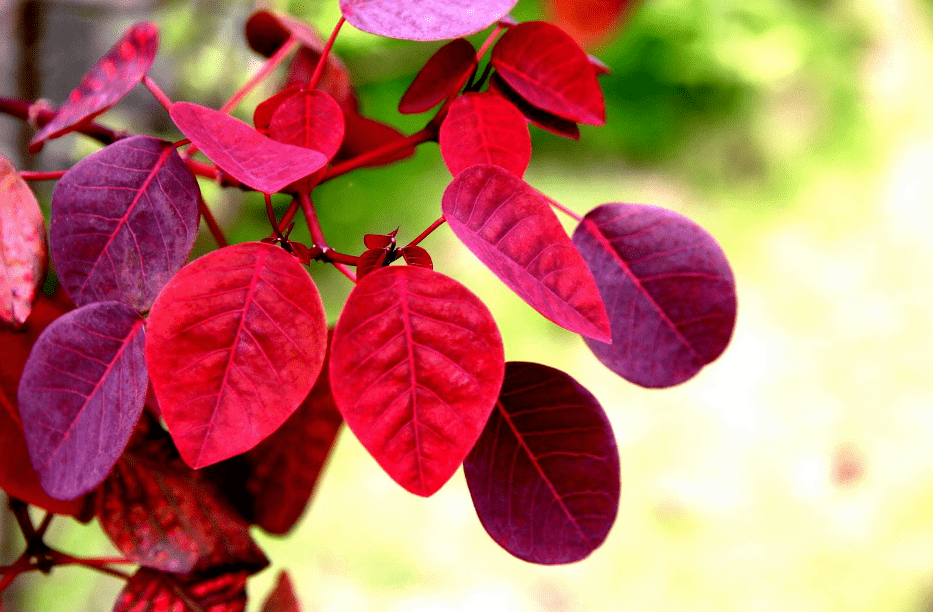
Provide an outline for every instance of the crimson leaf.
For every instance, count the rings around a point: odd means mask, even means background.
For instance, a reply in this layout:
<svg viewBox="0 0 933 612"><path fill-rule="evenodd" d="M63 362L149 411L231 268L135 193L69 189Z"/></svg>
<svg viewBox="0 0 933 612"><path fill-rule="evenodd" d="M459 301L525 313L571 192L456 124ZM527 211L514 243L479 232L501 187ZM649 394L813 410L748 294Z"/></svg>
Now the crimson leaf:
<svg viewBox="0 0 933 612"><path fill-rule="evenodd" d="M317 31L310 25L300 20L279 11L264 9L256 10L245 23L245 35L249 46L259 53L267 57L271 56L292 36L296 38L304 45L319 52L323 49L324 43Z"/></svg>
<svg viewBox="0 0 933 612"><path fill-rule="evenodd" d="M19 326L23 324L29 316L36 287L46 263L45 225L41 210L31 189L18 175L15 168L8 159L0 155L0 320Z"/></svg>
<svg viewBox="0 0 933 612"><path fill-rule="evenodd" d="M326 62L315 88L330 94L340 105L346 112L358 110L358 104L350 82L350 77L347 68L334 53L329 52ZM285 88L296 87L303 89L307 89L321 56L322 46L311 48L301 46L290 63L285 83Z"/></svg>
<svg viewBox="0 0 933 612"><path fill-rule="evenodd" d="M44 142L67 133L110 108L126 95L146 74L154 61L158 46L158 30L155 24L148 22L140 22L128 29L122 38L91 68L58 111L54 118L35 134L30 143L30 153L38 152Z"/></svg>
<svg viewBox="0 0 933 612"><path fill-rule="evenodd" d="M481 432L500 388L504 364L501 336L486 306L459 282L424 267L396 266L377 269L359 282L349 296L335 329L331 351L330 377L334 398L349 427L381 466L397 482L412 493L424 496L432 495L452 476Z"/></svg>
<svg viewBox="0 0 933 612"><path fill-rule="evenodd" d="M472 44L464 38L458 38L441 47L424 65L402 97L399 104L399 112L406 114L426 112L440 103L445 99L459 91L476 65L476 52Z"/></svg>
<svg viewBox="0 0 933 612"><path fill-rule="evenodd" d="M582 335L609 341L611 337L608 318L593 276L551 209L547 199L523 181L498 166L476 165L462 171L446 189L442 202L442 209L447 222L455 234L478 258L519 296L544 316L557 324Z"/></svg>
<svg viewBox="0 0 933 612"><path fill-rule="evenodd" d="M321 368L326 350L326 325L321 298L311 278L297 260L279 247L260 243L245 243L217 250L188 264L170 281L156 299L149 319L146 359L162 415L185 462L197 469L248 450L274 431L291 415L308 393Z"/></svg>
<svg viewBox="0 0 933 612"><path fill-rule="evenodd" d="M513 555L526 561L543 564L571 563L585 558L604 541L616 517L620 495L619 456L609 421L596 399L572 378L562 371L535 363L509 362L499 400L480 438L464 463L464 471L477 513L484 527L494 540Z"/></svg>
<svg viewBox="0 0 933 612"><path fill-rule="evenodd" d="M545 8L550 20L558 25L584 47L592 47L607 39L613 32L621 20L622 16L629 7L634 4L633 0L547 0Z"/></svg>
<svg viewBox="0 0 933 612"><path fill-rule="evenodd" d="M455 176L467 167L478 164L498 165L519 177L523 175L530 161L532 151L530 135L525 118L514 106L498 95L487 93L468 93L459 97L451 104L447 115L440 128L439 141L442 156L451 173Z"/></svg>
<svg viewBox="0 0 933 612"><path fill-rule="evenodd" d="M196 179L170 143L147 136L141 135L121 140L85 158L68 171L58 182L53 193L50 220L51 257L63 285L78 306L106 300L121 301L140 311L146 311L165 283L185 264L197 234L200 191Z"/></svg>
<svg viewBox="0 0 933 612"><path fill-rule="evenodd" d="M282 571L279 575L276 585L269 594L262 608L262 612L300 612L300 606L296 597L292 583L287 572Z"/></svg>
<svg viewBox="0 0 933 612"><path fill-rule="evenodd" d="M734 277L724 253L713 237L694 222L674 212L647 205L611 203L598 207L587 214L574 232L573 239L593 272L610 314L613 341L611 345L586 339L588 346L604 365L630 382L646 387L667 387L686 381L722 353L731 338L736 316L736 299Z"/></svg>
<svg viewBox="0 0 933 612"><path fill-rule="evenodd" d="M254 111L253 118L253 123L258 132L264 135L268 135L270 124L275 111L288 99L296 94L300 91L300 87L289 87L273 95L257 105Z"/></svg>
<svg viewBox="0 0 933 612"><path fill-rule="evenodd" d="M117 598L113 612L243 612L246 608L247 599L246 588L247 572L239 571L215 573L205 577L197 574L184 576L144 568L140 568L129 580Z"/></svg>
<svg viewBox="0 0 933 612"><path fill-rule="evenodd" d="M319 90L307 90L290 97L277 108L272 117L269 127L269 136L276 141L301 147L313 149L324 154L328 161L336 154L342 143L345 129L343 111L331 95Z"/></svg>
<svg viewBox="0 0 933 612"><path fill-rule="evenodd" d="M510 86L505 82L499 74L494 72L489 79L489 91L500 95L521 111L528 121L540 128L560 136L577 140L580 138L579 128L575 122L545 111L534 106L524 99Z"/></svg>
<svg viewBox="0 0 933 612"><path fill-rule="evenodd" d="M492 52L491 62L506 82L533 105L554 114L576 122L595 125L605 124L605 105L595 69L584 52L569 35L556 26L545 22L525 22L509 29L497 43Z"/></svg>
<svg viewBox="0 0 933 612"><path fill-rule="evenodd" d="M389 125L361 115L355 111L345 110L345 119L346 131L343 145L333 161L338 163L375 150L405 137L400 131ZM410 157L415 154L415 146L409 146L368 160L363 166L377 166L384 165Z"/></svg>
<svg viewBox="0 0 933 612"><path fill-rule="evenodd" d="M73 499L90 491L103 481L123 451L142 410L145 399L148 381L143 349L145 334L141 317L131 307L112 301L87 305L63 315L48 326L36 343L26 364L19 387L18 404L30 457L44 490L57 499Z"/></svg>
<svg viewBox="0 0 933 612"><path fill-rule="evenodd" d="M476 33L494 23L513 8L518 0L340 0L340 8L344 17L358 29L385 37L419 41L441 40L460 37Z"/></svg>

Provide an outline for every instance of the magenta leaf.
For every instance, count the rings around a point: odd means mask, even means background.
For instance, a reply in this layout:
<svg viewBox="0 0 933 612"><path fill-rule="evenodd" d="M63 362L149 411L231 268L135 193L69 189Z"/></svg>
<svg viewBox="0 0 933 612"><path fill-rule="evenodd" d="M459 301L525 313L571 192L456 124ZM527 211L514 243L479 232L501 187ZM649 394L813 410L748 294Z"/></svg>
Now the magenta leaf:
<svg viewBox="0 0 933 612"><path fill-rule="evenodd" d="M140 22L131 27L117 43L91 68L58 111L54 118L35 134L30 143L30 152L38 152L44 142L67 133L107 110L125 96L145 75L154 61L158 46L158 30L156 25L150 22Z"/></svg>
<svg viewBox="0 0 933 612"><path fill-rule="evenodd" d="M37 284L42 277L46 262L45 226L43 216L32 190L18 175L15 168L8 159L0 155L0 320L21 327L30 314Z"/></svg>
<svg viewBox="0 0 933 612"><path fill-rule="evenodd" d="M223 170L244 184L264 193L276 193L291 183L315 172L327 163L327 158L319 152L277 142L264 136L246 123L213 109L186 102L177 102L171 106L170 115L176 125L203 153Z"/></svg>
<svg viewBox="0 0 933 612"><path fill-rule="evenodd" d="M264 135L268 136L268 133L272 118L276 110L288 99L301 91L299 87L292 86L285 89L271 96L262 102L258 104L254 111L253 118L253 123L257 131Z"/></svg>
<svg viewBox="0 0 933 612"><path fill-rule="evenodd" d="M620 491L620 465L618 452L610 424L602 408L592 394L562 371L535 363L509 362L499 400L479 440L464 462L464 471L476 511L484 527L493 539L510 553L523 560L541 564L563 564L582 560L603 543L617 515Z"/></svg>
<svg viewBox="0 0 933 612"><path fill-rule="evenodd" d="M400 100L399 111L404 114L421 113L430 110L451 95L456 94L465 83L476 64L476 51L470 42L462 38L458 38L441 47L424 65Z"/></svg>
<svg viewBox="0 0 933 612"><path fill-rule="evenodd" d="M735 324L736 300L734 277L726 257L715 239L694 222L672 211L646 205L609 203L590 211L574 232L573 240L593 271L610 315L613 341L611 345L586 339L588 346L604 365L630 382L649 388L673 386L687 380L722 353L729 342Z"/></svg>
<svg viewBox="0 0 933 612"><path fill-rule="evenodd" d="M570 330L585 336L609 341L611 337L608 317L592 274L564 230L545 197L519 178L498 166L478 165L463 170L447 188L442 200L442 209L447 222L457 237L495 274L520 297L546 318Z"/></svg>
<svg viewBox="0 0 933 612"><path fill-rule="evenodd" d="M294 588L287 572L281 571L275 586L268 596L263 605L261 612L300 612L301 609L294 591Z"/></svg>
<svg viewBox="0 0 933 612"><path fill-rule="evenodd" d="M148 324L146 359L163 418L184 460L196 469L247 451L273 432L293 413L310 390L321 368L326 350L326 323L321 298L310 276L295 258L279 247L260 243L245 243L217 250L188 264L167 284L154 303Z"/></svg>
<svg viewBox="0 0 933 612"><path fill-rule="evenodd" d="M459 97L451 104L447 115L440 128L439 141L442 157L454 177L467 167L478 164L488 164L500 166L520 178L524 173L530 161L532 151L530 135L525 118L514 106L498 95L487 93L468 93Z"/></svg>
<svg viewBox="0 0 933 612"><path fill-rule="evenodd" d="M515 6L518 0L340 0L340 8L344 17L353 25L363 31L390 38L420 41L444 40L473 34L495 23Z"/></svg>
<svg viewBox="0 0 933 612"><path fill-rule="evenodd" d="M544 22L526 22L510 28L496 44L492 52L491 63L507 83L534 106L575 122L596 125L605 124L605 105L595 69L584 52L571 37L554 25Z"/></svg>
<svg viewBox="0 0 933 612"><path fill-rule="evenodd" d="M142 567L131 576L117 598L112 612L244 612L247 602L246 583L249 574L244 571L211 572L206 574L179 575L150 569Z"/></svg>
<svg viewBox="0 0 933 612"><path fill-rule="evenodd" d="M108 300L121 301L142 312L147 310L165 283L185 264L197 234L200 191L195 177L170 143L141 135L121 140L85 158L68 171L58 182L53 193L50 220L51 256L62 284L73 301L79 305Z"/></svg>
<svg viewBox="0 0 933 612"><path fill-rule="evenodd" d="M19 386L18 405L30 457L42 486L49 495L58 499L73 499L90 491L104 480L123 451L142 410L148 382L143 350L145 333L141 317L129 306L111 301L87 305L63 315L48 326L37 341L26 364Z"/></svg>
<svg viewBox="0 0 933 612"><path fill-rule="evenodd" d="M504 360L501 337L488 308L459 282L424 267L396 266L377 269L358 283L348 298L335 329L331 351L330 377L334 398L350 429L389 475L410 492L424 496L432 495L452 476L476 441L496 400L503 374Z"/></svg>
<svg viewBox="0 0 933 612"><path fill-rule="evenodd" d="M316 90L306 90L289 97L274 112L269 125L269 137L279 142L315 150L323 154L328 160L332 159L339 149L343 140L345 129L343 111L335 99L324 91Z"/></svg>
<svg viewBox="0 0 933 612"><path fill-rule="evenodd" d="M514 105L525 117L529 122L542 129L563 137L579 140L580 134L579 129L576 123L535 107L523 98L503 80L499 74L494 72L490 77L488 91L498 94Z"/></svg>

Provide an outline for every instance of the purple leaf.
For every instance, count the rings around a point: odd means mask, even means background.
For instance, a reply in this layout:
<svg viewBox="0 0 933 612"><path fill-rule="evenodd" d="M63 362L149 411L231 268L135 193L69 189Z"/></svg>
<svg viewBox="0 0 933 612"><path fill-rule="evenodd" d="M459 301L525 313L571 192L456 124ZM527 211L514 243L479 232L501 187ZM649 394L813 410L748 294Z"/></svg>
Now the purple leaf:
<svg viewBox="0 0 933 612"><path fill-rule="evenodd" d="M325 155L313 150L277 142L264 136L246 123L213 109L186 102L178 102L172 105L170 112L171 118L179 128L203 153L223 170L244 184L264 193L275 193L297 180L313 173L324 166L328 161Z"/></svg>
<svg viewBox="0 0 933 612"><path fill-rule="evenodd" d="M455 234L481 261L520 297L546 318L576 333L608 341L611 337L608 318L593 276L561 225L545 197L505 169L490 165L476 165L462 171L446 189L442 202L442 209L447 222Z"/></svg>
<svg viewBox="0 0 933 612"><path fill-rule="evenodd" d="M25 323L30 313L37 283L42 276L46 261L45 227L43 216L32 190L17 173L15 168L9 160L0 155L0 320L12 323L18 327Z"/></svg>
<svg viewBox="0 0 933 612"><path fill-rule="evenodd" d="M444 40L473 34L495 23L515 6L518 0L340 0L340 8L344 17L358 29L385 37L419 41Z"/></svg>
<svg viewBox="0 0 933 612"><path fill-rule="evenodd" d="M562 371L535 363L509 362L499 400L479 440L464 462L464 471L476 511L485 529L496 542L516 557L533 563L548 564L571 563L585 558L605 540L616 518L620 492L620 467L618 451L609 421L596 399L582 386Z"/></svg>
<svg viewBox="0 0 933 612"><path fill-rule="evenodd" d="M523 175L531 159L532 149L530 135L525 118L520 111L502 97L491 93L467 93L457 98L451 105L440 129L439 142L442 156L451 173L455 176L467 167L478 164L498 165L518 177Z"/></svg>
<svg viewBox="0 0 933 612"><path fill-rule="evenodd" d="M673 386L687 380L722 353L731 338L736 316L736 298L733 274L722 250L713 237L694 222L674 212L648 205L609 203L590 211L574 232L573 239L593 272L610 315L613 341L611 345L586 339L588 345L604 365L630 382L652 388Z"/></svg>
<svg viewBox="0 0 933 612"><path fill-rule="evenodd" d="M142 410L146 395L148 380L144 357L144 331L142 318L129 306L112 301L87 305L63 315L47 327L34 346L20 381L18 396L18 405L31 461L45 490L54 498L72 499L89 492L104 480L123 451Z"/></svg>
<svg viewBox="0 0 933 612"><path fill-rule="evenodd" d="M142 135L119 141L89 156L77 164L59 180L53 193L50 220L51 256L63 286L77 306L107 300L121 301L140 311L146 311L165 283L185 264L197 234L199 189L196 179L170 143Z"/></svg>

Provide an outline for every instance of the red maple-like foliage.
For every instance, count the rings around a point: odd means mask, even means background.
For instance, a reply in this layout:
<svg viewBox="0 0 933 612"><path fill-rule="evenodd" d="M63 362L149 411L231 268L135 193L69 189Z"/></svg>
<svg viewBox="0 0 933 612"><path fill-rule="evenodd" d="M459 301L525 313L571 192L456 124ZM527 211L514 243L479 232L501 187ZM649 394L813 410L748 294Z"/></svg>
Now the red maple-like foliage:
<svg viewBox="0 0 933 612"><path fill-rule="evenodd" d="M22 173L0 157L0 442L5 452L0 481L28 544L16 562L3 568L0 593L22 573L74 562L126 580L114 611L244 611L247 579L270 563L249 534L251 525L281 536L303 515L344 422L390 478L415 495L434 495L462 465L479 520L493 539L515 557L541 565L578 562L602 544L615 521L620 497L619 453L600 401L565 372L536 363L507 362L498 325L480 297L442 271L420 241L445 224L500 280L542 316L580 336L610 371L642 387L670 387L694 376L723 352L733 332L736 310L735 282L726 257L712 236L683 216L654 206L604 202L581 218L523 180L532 152L529 124L576 140L579 123L602 125L607 118L598 78L606 69L557 24L516 21L507 14L518 0L339 0L342 17L327 41L310 25L276 11L258 10L244 25L248 45L268 59L263 69L219 109L169 99L147 73L158 57L158 27L148 22L136 24L95 64L56 113L29 101L0 98L0 111L40 124L30 147L70 134L84 134L106 145L62 173ZM362 253L342 253L328 246L312 198L318 185L362 167L398 162L427 142L436 142L453 179L434 204L439 218L408 244L398 245L396 232L364 235ZM453 39L429 57L398 104L401 113L432 113L421 130L408 135L360 111L349 70L330 50L345 21L376 35L420 41ZM230 246L203 200L199 180L265 194L270 233ZM172 143L143 134L128 136L93 121L141 82L165 109L185 139ZM50 519L35 526L28 505L99 524L123 557L79 559L57 551L44 540ZM335 266L355 285L331 331L309 264L314 260ZM230 110L291 55L283 87L254 109L252 126L231 117ZM287 574L282 574L262 610L288 612L301 609ZM50 206L48 249L44 218L27 181L57 179ZM191 261L194 240L202 220L219 248ZM51 257L61 288L52 299L38 290ZM289 238L300 211L312 236L309 245ZM284 216L275 215L272 193L292 197ZM579 225L568 236L554 210L571 215ZM552 4L574 30L577 16L556 0ZM479 50L463 37L491 28ZM138 566L131 575L113 567L120 562ZM605 18L610 27L626 3Z"/></svg>

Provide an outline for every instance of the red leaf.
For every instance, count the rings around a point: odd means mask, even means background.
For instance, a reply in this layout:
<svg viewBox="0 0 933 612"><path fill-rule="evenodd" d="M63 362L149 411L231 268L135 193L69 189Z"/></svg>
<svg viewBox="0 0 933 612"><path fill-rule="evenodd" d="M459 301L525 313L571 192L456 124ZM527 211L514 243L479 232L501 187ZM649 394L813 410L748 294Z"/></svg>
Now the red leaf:
<svg viewBox="0 0 933 612"><path fill-rule="evenodd" d="M492 53L491 62L506 82L533 105L554 114L576 122L595 125L605 124L605 105L595 69L588 59L586 53L565 33L556 26L545 22L524 22L508 30L496 44Z"/></svg>
<svg viewBox="0 0 933 612"><path fill-rule="evenodd" d="M60 317L47 327L33 347L19 384L18 407L31 460L45 491L57 499L73 499L90 491L103 481L123 451L142 410L145 399L148 381L143 351L145 333L142 319L131 307L115 302L101 302L82 307Z"/></svg>
<svg viewBox="0 0 933 612"><path fill-rule="evenodd" d="M357 268L357 280L360 280L375 270L383 266L390 250L383 248L372 248L366 250L361 254Z"/></svg>
<svg viewBox="0 0 933 612"><path fill-rule="evenodd" d="M547 199L519 178L496 166L478 165L462 171L446 189L442 202L442 209L447 222L457 237L492 271L520 297L546 318L576 333L608 341L611 337L608 317L593 276L551 209Z"/></svg>
<svg viewBox="0 0 933 612"><path fill-rule="evenodd" d="M324 154L328 161L337 153L343 140L345 130L343 113L338 103L328 94L319 90L306 90L292 96L283 102L274 113L269 126L269 136L275 141L315 150Z"/></svg>
<svg viewBox="0 0 933 612"><path fill-rule="evenodd" d="M177 573L183 573L223 566L254 572L266 566L268 562L251 537L246 523L201 474L190 469L179 457L166 433L159 426L140 421L149 427L149 431L139 431L140 439L134 438L135 446L129 449L117 463L112 474L105 480L96 497L96 513L103 530L126 558L147 567Z"/></svg>
<svg viewBox="0 0 933 612"><path fill-rule="evenodd" d="M372 234L365 234L363 240L367 249L385 249L393 247L396 243L396 237L398 230L397 229L392 232L384 235Z"/></svg>
<svg viewBox="0 0 933 612"><path fill-rule="evenodd" d="M340 8L344 17L358 29L385 37L419 41L444 40L473 34L493 24L513 8L518 0L340 0Z"/></svg>
<svg viewBox="0 0 933 612"><path fill-rule="evenodd" d="M330 52L325 66L315 88L331 95L340 105L345 112L356 111L358 106L351 84L348 70L334 53ZM307 89L321 55L321 47L312 48L300 47L290 63L284 87L297 87L301 89Z"/></svg>
<svg viewBox="0 0 933 612"><path fill-rule="evenodd" d="M312 150L276 142L264 136L247 124L221 112L209 108L186 102L178 102L172 105L170 112L171 118L179 128L203 153L223 170L244 184L264 193L276 193L294 181L309 175L326 165L327 159L323 154Z"/></svg>
<svg viewBox="0 0 933 612"><path fill-rule="evenodd" d="M256 129L262 134L267 136L272 117L276 110L288 99L301 91L299 87L288 87L258 104L254 111L253 122Z"/></svg>
<svg viewBox="0 0 933 612"><path fill-rule="evenodd" d="M262 612L300 612L301 609L293 588L292 584L287 572L282 571L275 586L268 596L262 608Z"/></svg>
<svg viewBox="0 0 933 612"><path fill-rule="evenodd" d="M155 24L148 22L140 22L128 29L122 38L91 68L58 111L54 118L35 134L29 145L30 152L37 153L45 141L64 135L109 109L127 94L145 75L154 61L158 46L158 30Z"/></svg>
<svg viewBox="0 0 933 612"><path fill-rule="evenodd" d="M596 399L572 378L559 370L534 363L508 362L500 398L478 442L464 462L464 471L478 516L489 535L511 554L526 561L543 564L562 564L582 560L603 543L616 517L620 493L619 456L609 421Z"/></svg>
<svg viewBox="0 0 933 612"><path fill-rule="evenodd" d="M46 262L45 226L43 216L35 197L29 186L20 178L11 162L0 154L0 320L19 326L25 322L31 310L36 286L43 274Z"/></svg>
<svg viewBox="0 0 933 612"><path fill-rule="evenodd" d="M229 246L204 256L187 265L164 288L153 305L148 324L146 359L163 417L184 460L196 469L247 451L282 425L307 395L322 366L326 347L326 322L319 293L305 269L283 249L259 242Z"/></svg>
<svg viewBox="0 0 933 612"><path fill-rule="evenodd" d="M400 251L406 263L411 266L418 266L433 269L433 262L428 252L423 248L419 246L409 246L401 248Z"/></svg>
<svg viewBox="0 0 933 612"><path fill-rule="evenodd" d="M323 50L324 41L315 29L311 25L284 13L275 10L261 9L256 11L250 16L245 25L245 36L250 47L265 57L271 57L292 35L304 45L319 52Z"/></svg>
<svg viewBox="0 0 933 612"><path fill-rule="evenodd" d="M594 274L611 317L613 343L609 345L586 338L587 344L604 365L630 382L646 387L667 387L686 381L722 353L731 338L736 316L736 298L733 274L722 250L713 237L691 220L668 210L645 205L610 203L590 211L574 232L573 239Z"/></svg>
<svg viewBox="0 0 933 612"><path fill-rule="evenodd" d="M449 111L440 129L439 142L443 159L454 177L467 167L478 164L488 164L500 166L518 177L522 176L530 161L532 151L530 135L524 116L511 104L497 95L488 93L468 93L457 98L450 106Z"/></svg>
<svg viewBox="0 0 933 612"><path fill-rule="evenodd" d="M161 288L186 263L198 231L200 191L195 177L170 143L141 135L119 141L85 158L68 171L58 182L53 193L50 220L51 255L62 284L78 306L109 299L123 302L142 312L148 310Z"/></svg>
<svg viewBox="0 0 933 612"><path fill-rule="evenodd" d="M623 14L633 4L633 0L546 0L545 10L549 20L557 24L583 47L590 48L606 41L614 32L620 24Z"/></svg>
<svg viewBox="0 0 933 612"><path fill-rule="evenodd" d="M470 42L462 38L458 38L441 47L424 65L402 97L399 104L399 112L405 114L420 113L425 112L439 104L448 97L459 92L476 65L476 50Z"/></svg>
<svg viewBox="0 0 933 612"><path fill-rule="evenodd" d="M402 133L387 124L362 116L355 112L345 111L346 132L343 145L333 161L338 163L374 150L406 137ZM391 153L384 154L368 161L363 167L384 165L410 157L415 154L415 146L409 146Z"/></svg>
<svg viewBox="0 0 933 612"><path fill-rule="evenodd" d="M335 329L331 353L330 378L335 400L349 427L381 466L397 482L411 492L425 497L434 493L452 476L478 437L493 405L501 384L504 362L501 336L486 306L471 292L455 280L426 268L396 266L378 269L359 282L349 296Z"/></svg>
<svg viewBox="0 0 933 612"><path fill-rule="evenodd" d="M503 80L499 74L494 72L490 77L488 91L500 95L519 109L528 121L540 128L560 136L577 140L581 137L576 123L535 107L523 98Z"/></svg>
<svg viewBox="0 0 933 612"><path fill-rule="evenodd" d="M247 572L237 571L223 573L211 577L197 576L181 576L144 568L140 568L129 580L118 596L114 608L114 612L243 612L246 608L247 599L246 586Z"/></svg>

